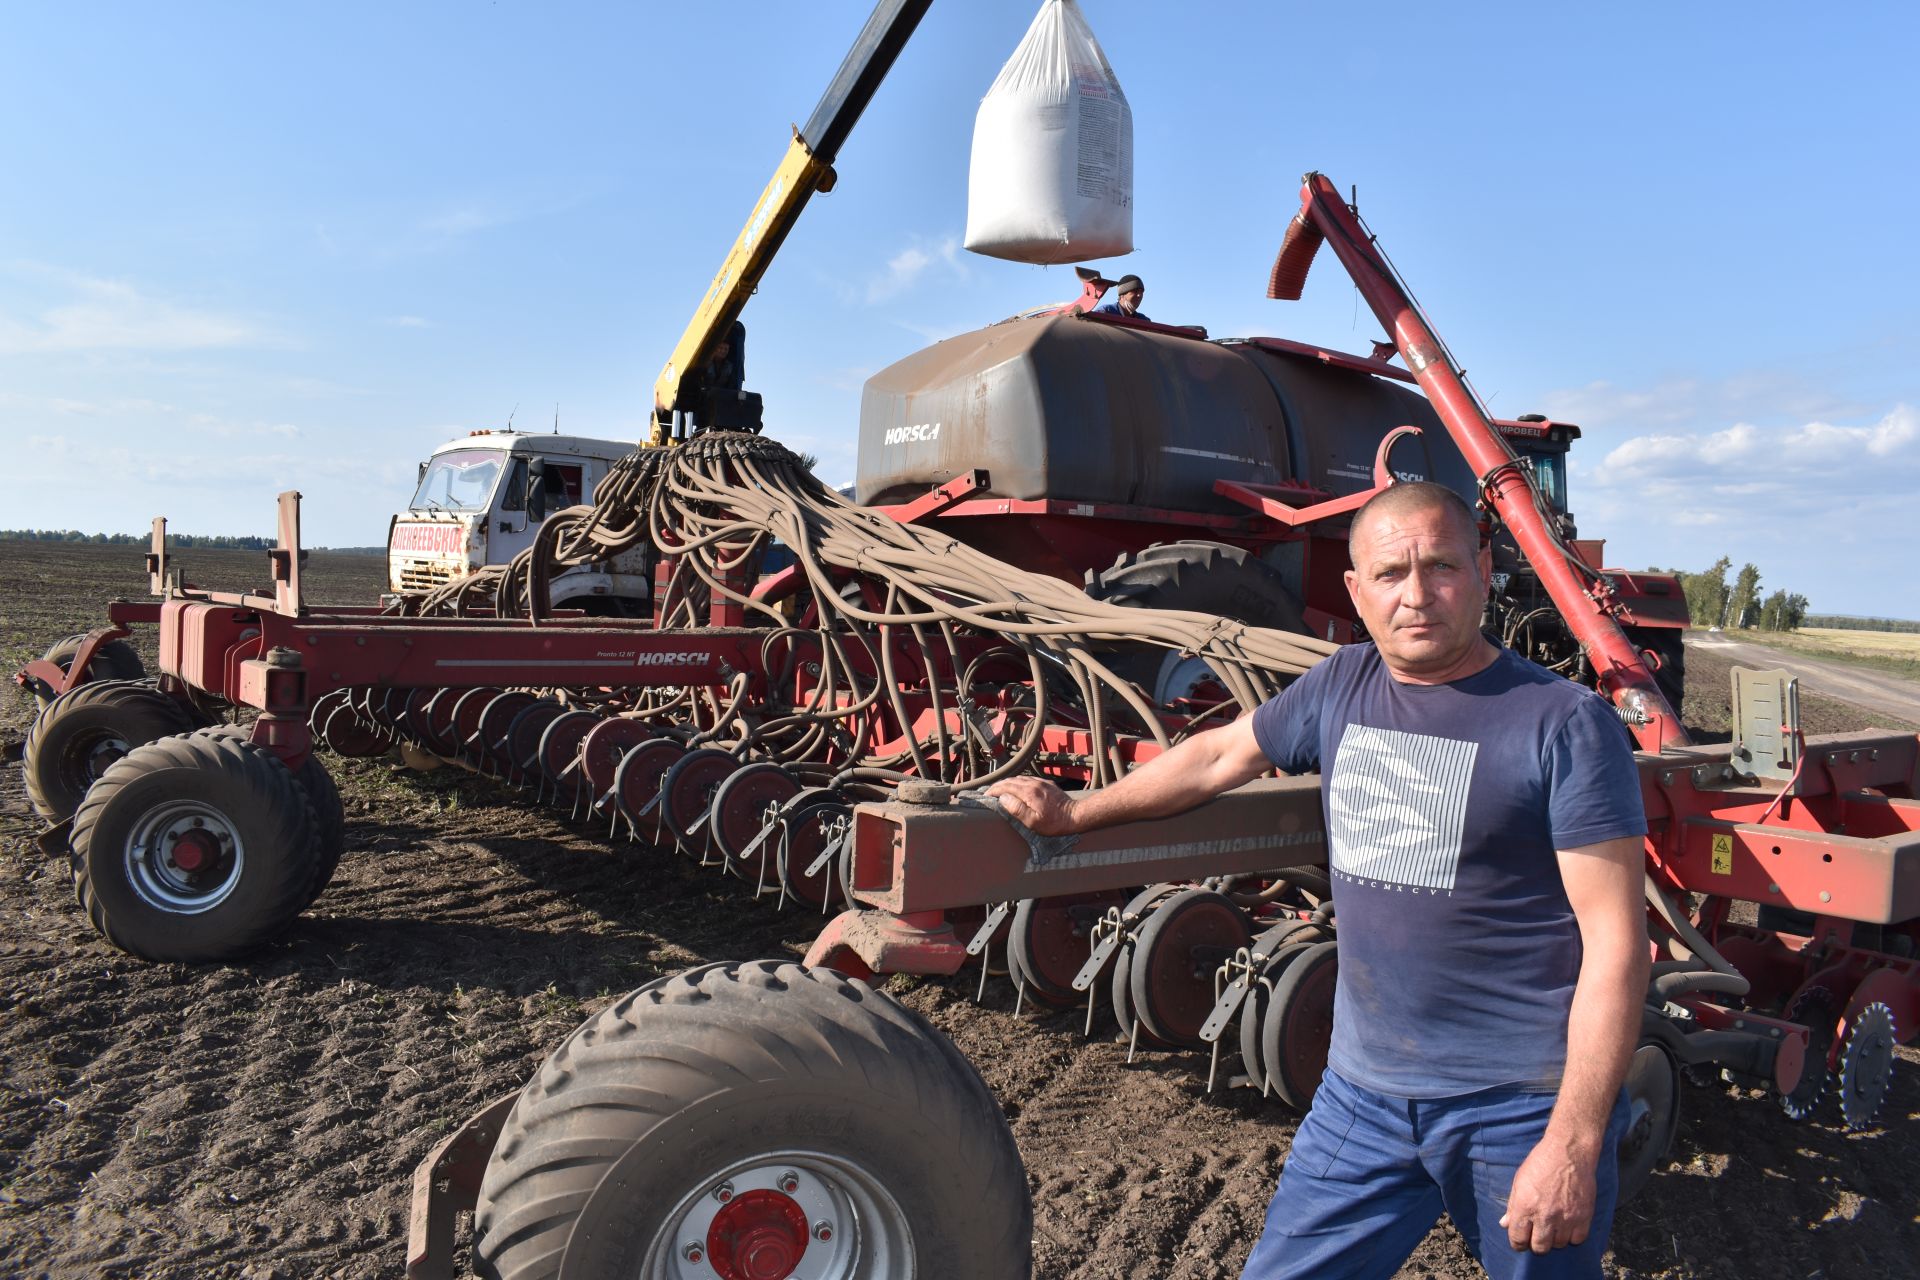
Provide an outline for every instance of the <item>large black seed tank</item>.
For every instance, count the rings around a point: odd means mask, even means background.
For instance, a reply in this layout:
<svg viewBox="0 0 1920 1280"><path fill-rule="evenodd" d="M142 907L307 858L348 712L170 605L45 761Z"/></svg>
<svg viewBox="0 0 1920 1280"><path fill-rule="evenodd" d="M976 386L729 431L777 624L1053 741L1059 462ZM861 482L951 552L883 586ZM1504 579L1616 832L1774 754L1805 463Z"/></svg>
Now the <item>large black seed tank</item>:
<svg viewBox="0 0 1920 1280"><path fill-rule="evenodd" d="M1306 484L1336 496L1368 489L1377 444L1398 425L1419 425L1425 435L1396 446L1391 465L1404 478L1433 478L1473 498L1472 476L1425 398L1401 385L1293 353L1137 328L1082 315L1053 315L1003 322L941 342L881 370L863 389L856 500L873 506L905 501L974 468L987 471L992 495L1225 513L1246 509L1212 492L1214 480Z"/></svg>

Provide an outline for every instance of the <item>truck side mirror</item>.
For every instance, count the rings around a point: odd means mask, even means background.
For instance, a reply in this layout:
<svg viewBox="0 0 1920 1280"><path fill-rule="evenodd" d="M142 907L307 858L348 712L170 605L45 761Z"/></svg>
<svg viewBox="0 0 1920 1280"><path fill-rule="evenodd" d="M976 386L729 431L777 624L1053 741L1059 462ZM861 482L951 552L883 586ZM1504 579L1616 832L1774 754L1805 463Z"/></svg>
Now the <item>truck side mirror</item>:
<svg viewBox="0 0 1920 1280"><path fill-rule="evenodd" d="M537 457L528 462L527 473L525 507L530 522L543 522L546 515L545 460Z"/></svg>

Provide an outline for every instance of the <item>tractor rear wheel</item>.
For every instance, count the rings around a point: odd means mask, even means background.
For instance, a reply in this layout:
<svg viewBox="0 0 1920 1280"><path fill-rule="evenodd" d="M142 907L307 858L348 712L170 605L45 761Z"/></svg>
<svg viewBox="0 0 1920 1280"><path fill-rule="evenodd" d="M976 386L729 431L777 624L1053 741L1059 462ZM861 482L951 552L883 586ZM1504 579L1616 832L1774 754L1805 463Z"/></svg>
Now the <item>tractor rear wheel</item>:
<svg viewBox="0 0 1920 1280"><path fill-rule="evenodd" d="M191 726L185 710L164 695L138 682L117 680L91 682L74 688L52 700L31 727L23 751L25 783L31 805L44 818L55 823L72 815L95 782L118 760L145 743L187 731Z"/></svg>
<svg viewBox="0 0 1920 1280"><path fill-rule="evenodd" d="M137 748L107 770L75 813L70 847L76 895L97 930L118 948L150 960L195 962L226 959L249 952L278 936L306 905L317 881L319 851L315 808L298 782L273 753L223 734L192 734L160 739Z"/></svg>
<svg viewBox="0 0 1920 1280"><path fill-rule="evenodd" d="M1676 714L1684 719L1685 663L1684 631L1676 628L1635 627L1625 629L1628 639L1639 650L1651 652L1658 661L1653 673L1656 684Z"/></svg>
<svg viewBox="0 0 1920 1280"><path fill-rule="evenodd" d="M561 1273L665 1280L692 1275L805 1276L810 1280L881 1280L903 1276L1027 1277L1031 1271L1032 1202L1008 1124L974 1068L945 1037L885 995L836 972L771 961L709 966L649 983L583 1025L555 1051L514 1102L482 1183L474 1218L476 1272L493 1280L537 1280Z"/></svg>
<svg viewBox="0 0 1920 1280"><path fill-rule="evenodd" d="M1152 545L1139 552L1120 556L1110 568L1088 574L1086 591L1093 598L1130 607L1208 613L1260 627L1293 632L1307 630L1299 603L1280 572L1242 548L1199 539ZM1154 648L1119 653L1108 664L1162 703L1186 696L1208 674L1201 660Z"/></svg>
<svg viewBox="0 0 1920 1280"><path fill-rule="evenodd" d="M87 677L88 681L123 680L140 680L146 676L144 665L136 650L124 640L114 639L106 642L97 649L88 668ZM63 671L67 671L85 640L85 632L66 637L49 648L42 656L42 660L54 663ZM35 693L42 712L54 698Z"/></svg>

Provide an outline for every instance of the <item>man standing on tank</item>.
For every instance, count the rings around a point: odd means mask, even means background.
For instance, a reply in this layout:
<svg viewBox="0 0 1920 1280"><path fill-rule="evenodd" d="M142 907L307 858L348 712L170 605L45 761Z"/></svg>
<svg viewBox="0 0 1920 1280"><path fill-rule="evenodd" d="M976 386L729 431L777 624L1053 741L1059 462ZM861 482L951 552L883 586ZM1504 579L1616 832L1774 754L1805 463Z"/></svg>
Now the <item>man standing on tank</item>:
<svg viewBox="0 0 1920 1280"><path fill-rule="evenodd" d="M1390 1277L1446 1209L1492 1277L1598 1277L1615 1203L1617 1145L1627 1117L1621 1086L1638 1038L1649 960L1642 891L1644 815L1630 745L1605 700L1493 644L1478 629L1491 567L1470 508L1446 487L1423 482L1393 486L1353 518L1347 588L1373 642L1340 649L1247 717L1190 739L1108 788L1069 795L1041 779L1012 779L991 789L1008 813L1040 834L1064 834L1180 812L1267 772L1321 770L1341 950L1329 1070L1294 1140L1244 1280Z"/></svg>

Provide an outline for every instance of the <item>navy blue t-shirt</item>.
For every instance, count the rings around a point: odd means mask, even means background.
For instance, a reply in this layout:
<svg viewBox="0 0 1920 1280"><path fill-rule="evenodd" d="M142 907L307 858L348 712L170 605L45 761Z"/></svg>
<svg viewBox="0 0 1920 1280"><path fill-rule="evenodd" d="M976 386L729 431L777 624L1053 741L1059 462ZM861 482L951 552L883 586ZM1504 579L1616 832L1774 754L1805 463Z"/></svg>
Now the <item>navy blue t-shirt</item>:
<svg viewBox="0 0 1920 1280"><path fill-rule="evenodd" d="M1568 1013L1583 951L1555 852L1646 832L1632 745L1605 699L1504 649L1486 670L1447 685L1413 685L1393 680L1372 643L1340 649L1253 713L1253 731L1268 759L1288 774L1321 769L1340 951L1330 1067L1355 1084L1402 1099L1448 1097L1500 1086L1554 1089L1564 1070Z"/></svg>

